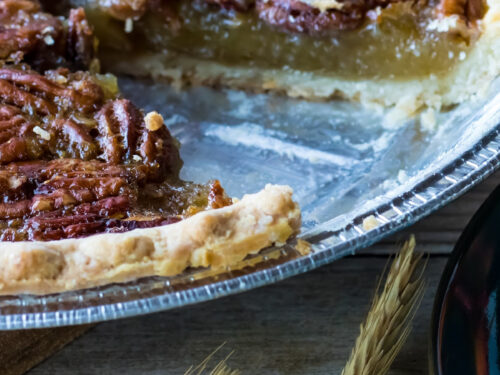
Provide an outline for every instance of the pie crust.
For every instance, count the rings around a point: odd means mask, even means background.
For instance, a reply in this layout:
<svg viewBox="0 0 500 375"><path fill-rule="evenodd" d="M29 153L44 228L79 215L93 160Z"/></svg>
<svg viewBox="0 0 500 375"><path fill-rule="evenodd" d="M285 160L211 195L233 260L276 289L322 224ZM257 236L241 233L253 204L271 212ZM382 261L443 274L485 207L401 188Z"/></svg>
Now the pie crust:
<svg viewBox="0 0 500 375"><path fill-rule="evenodd" d="M209 267L222 270L236 264L247 256L273 244L284 244L289 236L298 231L301 224L299 207L292 199L292 191L289 187L269 185L259 193L244 196L239 202L224 208L202 212L175 224L147 229L139 229L124 233L95 235L82 238L43 242L0 242L0 294L34 293L44 294L91 287L116 282L123 282L151 275L166 276L176 275L188 268Z"/></svg>

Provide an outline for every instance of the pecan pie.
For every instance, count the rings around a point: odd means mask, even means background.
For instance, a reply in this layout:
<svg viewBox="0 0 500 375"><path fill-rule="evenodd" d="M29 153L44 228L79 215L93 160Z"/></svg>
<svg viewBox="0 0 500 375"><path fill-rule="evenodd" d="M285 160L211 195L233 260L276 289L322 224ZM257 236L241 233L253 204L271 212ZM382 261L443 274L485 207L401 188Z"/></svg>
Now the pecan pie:
<svg viewBox="0 0 500 375"><path fill-rule="evenodd" d="M182 181L178 174L182 164L177 145L158 112L145 113L120 95L115 76L97 73L99 63L94 57L96 45L83 9L73 9L67 19L62 20L41 11L39 3L25 0L2 0L0 4L0 158L0 293L49 293L125 281L149 275L175 275L190 267L227 267L269 245L283 243L300 228L300 211L289 187L269 185L259 193L246 196L236 202L226 195L219 182L215 180L204 185Z"/></svg>
<svg viewBox="0 0 500 375"><path fill-rule="evenodd" d="M70 0L86 7L102 45L101 54L106 69L133 74L167 78L178 84L207 84L286 93L290 96L317 99L340 97L389 107L396 105L410 114L425 106L439 108L462 102L486 87L500 73L500 0L167 0Z"/></svg>

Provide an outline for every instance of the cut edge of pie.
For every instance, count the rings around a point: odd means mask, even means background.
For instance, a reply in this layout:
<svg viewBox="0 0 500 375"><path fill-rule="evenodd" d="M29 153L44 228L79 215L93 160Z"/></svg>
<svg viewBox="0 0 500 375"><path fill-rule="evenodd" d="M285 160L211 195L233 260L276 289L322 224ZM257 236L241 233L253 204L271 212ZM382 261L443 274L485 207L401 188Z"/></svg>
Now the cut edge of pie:
<svg viewBox="0 0 500 375"><path fill-rule="evenodd" d="M285 186L268 185L258 193L244 196L239 202L227 207L205 211L174 224L146 229L137 229L129 232L99 234L81 238L54 241L16 242L0 242L0 294L29 293L44 294L91 287L116 282L124 282L147 276L171 276L179 274L188 268L207 267L223 270L268 246L284 244L289 237L300 229L301 222L299 206L292 200L292 190Z"/></svg>
<svg viewBox="0 0 500 375"><path fill-rule="evenodd" d="M219 86L263 92L281 92L290 96L314 100L325 100L333 98L341 98L359 102L368 107L378 106L392 108L391 117L396 121L414 115L424 108L439 110L466 101L477 95L484 94L494 78L500 74L500 2L496 0L487 0L487 13L468 30L477 34L466 54L462 55L455 61L450 60L451 68L444 74L428 74L418 77L406 79L376 78L356 79L337 77L333 74L325 74L292 69L273 69L262 67L251 67L235 64L230 65L219 62L215 59L200 58L167 50L156 52L148 49L136 54L127 54L127 58L123 59L123 54L108 49L103 52L103 62L115 72L137 76L151 76L156 79L163 78L178 86L195 85ZM439 30L438 34L448 34L461 33L453 26L460 17L454 15L434 19L434 29Z"/></svg>
<svg viewBox="0 0 500 375"><path fill-rule="evenodd" d="M178 87L194 85L221 87L249 90L257 93L270 92L284 93L291 97L312 100L326 100L339 98L357 102L367 107L379 106L386 107L394 107L390 115L400 119L412 116L424 108L440 109L469 100L475 95L485 93L492 81L500 72L500 11L497 16L499 22L485 32L465 61L458 64L453 72L441 78L429 77L405 81L383 80L363 80L357 81L333 78L312 73L296 71L292 73L276 69L257 69L238 67L229 67L224 64L185 57L172 59L160 53L147 53L124 60L108 55L108 61L112 61L113 71L119 74L165 79Z"/></svg>

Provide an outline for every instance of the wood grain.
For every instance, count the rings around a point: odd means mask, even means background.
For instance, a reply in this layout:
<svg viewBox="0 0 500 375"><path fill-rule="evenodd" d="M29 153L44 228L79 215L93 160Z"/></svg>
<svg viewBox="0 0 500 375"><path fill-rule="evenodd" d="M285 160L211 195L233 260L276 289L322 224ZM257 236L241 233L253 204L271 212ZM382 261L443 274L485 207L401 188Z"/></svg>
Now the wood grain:
<svg viewBox="0 0 500 375"><path fill-rule="evenodd" d="M5 375L21 375L25 373L30 369L87 331L92 327L88 325L83 326L67 327L52 329L45 329L25 331L12 331L0 333L0 374Z"/></svg>

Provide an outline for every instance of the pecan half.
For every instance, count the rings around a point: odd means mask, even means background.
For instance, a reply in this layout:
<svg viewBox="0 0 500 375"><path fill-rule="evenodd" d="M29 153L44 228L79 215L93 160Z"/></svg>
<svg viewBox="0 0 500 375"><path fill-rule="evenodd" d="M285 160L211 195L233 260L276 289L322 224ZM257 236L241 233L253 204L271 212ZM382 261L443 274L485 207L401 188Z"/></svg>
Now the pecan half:
<svg viewBox="0 0 500 375"><path fill-rule="evenodd" d="M16 63L26 62L39 71L61 66L76 68L87 68L94 56L94 37L85 17L84 9L78 9L71 12L67 28L65 28L62 21L53 15L41 11L38 1L32 0L0 0L0 59L12 61Z"/></svg>
<svg viewBox="0 0 500 375"><path fill-rule="evenodd" d="M179 154L174 141L159 115L155 117L156 121L154 129L146 126L143 113L127 99L107 98L98 77L82 72L71 73L64 69L49 71L42 75L25 67L17 68L5 67L0 69L0 164L28 160L63 158L73 158L85 160L99 159L111 164L141 164L143 172L147 169L151 179L161 180L168 176L176 176L181 166Z"/></svg>
<svg viewBox="0 0 500 375"><path fill-rule="evenodd" d="M143 164L150 167L151 179L160 180L169 175L177 176L182 163L176 146L167 128L163 125L159 129L151 130L146 127L143 114L129 101L125 99L118 99L107 103L96 116L99 126L99 135L98 140L106 161L114 164L130 160L139 160Z"/></svg>
<svg viewBox="0 0 500 375"><path fill-rule="evenodd" d="M314 35L321 35L343 30L351 30L357 28L364 22L368 11L377 7L385 7L391 3L409 0L344 0L338 1L339 9L333 9L321 10L299 0L257 0L256 7L259 17L269 24L283 30Z"/></svg>
<svg viewBox="0 0 500 375"><path fill-rule="evenodd" d="M68 21L67 44L67 56L69 60L73 62L75 68L79 69L83 69L91 65L94 55L94 39L93 32L86 18L85 11L81 8L70 10Z"/></svg>
<svg viewBox="0 0 500 375"><path fill-rule="evenodd" d="M98 140L103 151L104 157L107 162L116 164L133 157L133 155L138 155L137 145L143 115L140 112L131 102L125 99L119 99L107 103L99 112L96 117L98 123L99 135Z"/></svg>
<svg viewBox="0 0 500 375"><path fill-rule="evenodd" d="M117 221L108 217L118 214L124 215L131 205L127 197L110 197L91 203L84 203L66 211L62 210L53 211L42 214L29 219L25 225L25 229L28 234L28 239L33 240L42 240L68 238L73 238L104 231L108 220Z"/></svg>

